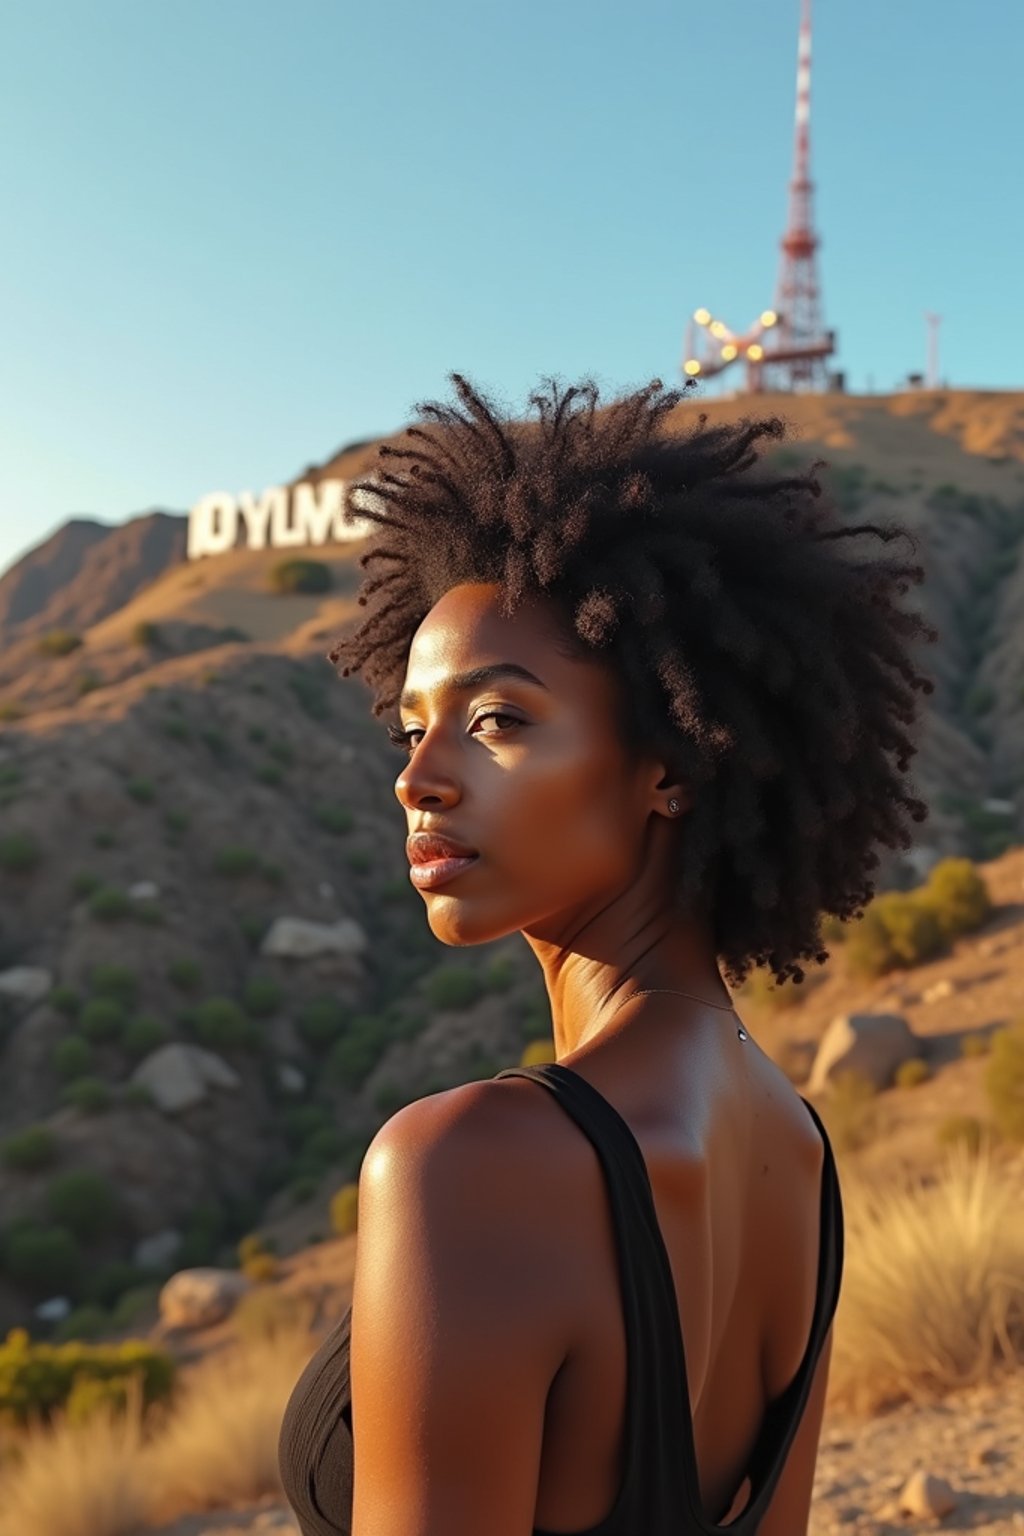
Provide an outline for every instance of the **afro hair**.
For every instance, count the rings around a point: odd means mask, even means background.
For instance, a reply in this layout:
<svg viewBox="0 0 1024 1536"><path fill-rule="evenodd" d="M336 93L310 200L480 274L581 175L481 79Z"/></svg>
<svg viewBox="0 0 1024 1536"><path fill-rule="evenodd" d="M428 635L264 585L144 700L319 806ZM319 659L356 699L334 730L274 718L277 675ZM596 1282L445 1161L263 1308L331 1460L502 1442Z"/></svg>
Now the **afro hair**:
<svg viewBox="0 0 1024 1536"><path fill-rule="evenodd" d="M619 678L624 747L633 754L658 753L695 792L679 842L677 903L697 905L710 918L718 957L731 984L741 985L752 965L769 967L778 983L805 979L800 960L826 961L821 916L859 917L875 891L876 844L907 849L913 840L905 821L922 822L929 811L908 780L919 691L933 692L933 681L915 670L910 653L915 639L936 640L936 631L897 601L924 572L885 547L913 537L899 524L849 523L822 490L815 471L779 476L762 454L787 431L777 416L709 425L706 416L679 411L673 431L665 418L686 396L654 381L601 406L593 379L565 388L550 378L530 398L538 420L511 420L460 374L450 374L462 408L434 401L418 404L407 447L380 446L381 467L347 488L361 514L378 524L358 562L365 570L357 601L371 610L355 631L337 638L327 656L343 677L359 671L375 693L374 716L396 707L414 632L441 595L464 581L498 583L506 616L527 596L551 599L563 621L567 653L604 660Z"/></svg>

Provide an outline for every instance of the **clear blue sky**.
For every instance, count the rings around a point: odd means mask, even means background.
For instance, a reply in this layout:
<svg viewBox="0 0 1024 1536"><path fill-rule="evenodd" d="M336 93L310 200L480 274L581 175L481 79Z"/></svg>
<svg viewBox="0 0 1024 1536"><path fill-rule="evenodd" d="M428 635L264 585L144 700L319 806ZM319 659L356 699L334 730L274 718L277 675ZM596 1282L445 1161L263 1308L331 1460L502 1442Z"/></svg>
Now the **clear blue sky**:
<svg viewBox="0 0 1024 1536"><path fill-rule="evenodd" d="M279 484L349 440L395 429L458 368L517 410L543 374L594 375L610 391L677 376L687 315L700 304L741 326L773 299L791 163L798 0L527 0L504 6L473 0L174 0L6 0L0 51L0 421L0 568L75 513L117 522L150 506L184 511L204 493ZM1014 387L1021 383L1020 63L1024 53L1024 7L1001 0L816 0L812 143L824 304L852 390L887 389L925 362L925 309L942 314L940 373L954 385Z"/></svg>

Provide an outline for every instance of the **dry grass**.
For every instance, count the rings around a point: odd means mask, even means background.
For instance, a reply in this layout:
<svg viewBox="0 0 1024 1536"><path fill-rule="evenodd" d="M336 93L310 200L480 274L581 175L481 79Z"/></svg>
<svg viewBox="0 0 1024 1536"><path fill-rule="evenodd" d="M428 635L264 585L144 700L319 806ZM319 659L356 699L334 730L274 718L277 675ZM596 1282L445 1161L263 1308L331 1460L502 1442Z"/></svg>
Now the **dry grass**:
<svg viewBox="0 0 1024 1536"><path fill-rule="evenodd" d="M841 1173L846 1231L844 1282L837 1313L829 1390L831 1400L858 1413L871 1413L900 1401L928 1402L991 1379L1024 1362L1024 1219L1021 1214L1019 1167L1000 1161L986 1139L974 1155L960 1143L949 1147L937 1162L935 1178L883 1185Z"/></svg>
<svg viewBox="0 0 1024 1536"><path fill-rule="evenodd" d="M129 1399L128 1412L118 1415L102 1409L82 1424L70 1423L60 1414L49 1428L36 1427L11 1439L0 1481L0 1536L129 1536L193 1512L244 1505L272 1493L283 1500L277 1465L277 1440L286 1401L303 1366L319 1342L305 1327L279 1329L220 1350L192 1367L169 1407L154 1407L143 1417L139 1393Z"/></svg>

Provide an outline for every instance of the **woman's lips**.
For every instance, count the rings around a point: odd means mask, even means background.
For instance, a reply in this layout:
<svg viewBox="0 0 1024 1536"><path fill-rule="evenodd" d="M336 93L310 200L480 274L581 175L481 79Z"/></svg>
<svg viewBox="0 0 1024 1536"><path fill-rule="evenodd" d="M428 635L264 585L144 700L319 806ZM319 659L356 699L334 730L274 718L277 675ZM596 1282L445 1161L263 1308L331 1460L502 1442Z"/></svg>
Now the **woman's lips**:
<svg viewBox="0 0 1024 1536"><path fill-rule="evenodd" d="M420 888L433 888L447 882L463 872L479 860L479 855L460 857L450 856L410 865L410 881Z"/></svg>

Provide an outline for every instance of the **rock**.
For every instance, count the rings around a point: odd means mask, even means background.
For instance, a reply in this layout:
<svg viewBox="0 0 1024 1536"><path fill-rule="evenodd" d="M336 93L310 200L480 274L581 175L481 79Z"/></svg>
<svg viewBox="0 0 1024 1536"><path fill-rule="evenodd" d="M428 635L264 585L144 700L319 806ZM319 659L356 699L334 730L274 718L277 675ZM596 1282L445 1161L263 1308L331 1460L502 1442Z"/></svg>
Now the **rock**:
<svg viewBox="0 0 1024 1536"><path fill-rule="evenodd" d="M921 1054L920 1043L902 1015L893 1013L863 1014L839 1014L830 1024L819 1046L808 1083L809 1092L819 1091L844 1071L853 1070L864 1076L878 1089L888 1086L896 1069L903 1061Z"/></svg>
<svg viewBox="0 0 1024 1536"><path fill-rule="evenodd" d="M175 1228L166 1228L158 1232L140 1240L133 1249L132 1262L140 1267L158 1270L164 1269L174 1258L181 1246L182 1234Z"/></svg>
<svg viewBox="0 0 1024 1536"><path fill-rule="evenodd" d="M306 1084L305 1076L300 1069L289 1063L282 1063L278 1068L278 1081L283 1090L292 1094L300 1094L305 1090Z"/></svg>
<svg viewBox="0 0 1024 1536"><path fill-rule="evenodd" d="M1008 799L996 797L989 797L982 800L981 806L984 811L998 816L1013 817L1017 816L1017 806L1015 802Z"/></svg>
<svg viewBox="0 0 1024 1536"><path fill-rule="evenodd" d="M325 881L321 881L318 886L318 893L321 898L327 899L333 896L334 892L334 886L329 882Z"/></svg>
<svg viewBox="0 0 1024 1536"><path fill-rule="evenodd" d="M34 1308L34 1315L43 1321L52 1322L61 1321L69 1315L72 1310L72 1305L69 1299L63 1296L56 1296L41 1303Z"/></svg>
<svg viewBox="0 0 1024 1536"><path fill-rule="evenodd" d="M222 1058L200 1046L182 1043L170 1043L157 1049L144 1059L131 1075L131 1082L141 1083L150 1090L157 1108L166 1113L175 1113L199 1103L207 1098L209 1086L236 1090L241 1080L238 1073Z"/></svg>
<svg viewBox="0 0 1024 1536"><path fill-rule="evenodd" d="M17 966L0 972L0 994L21 1002L29 1004L39 1001L49 993L53 984L52 973L45 969L27 966Z"/></svg>
<svg viewBox="0 0 1024 1536"><path fill-rule="evenodd" d="M135 883L128 888L128 895L133 900L150 900L158 898L160 894L160 889L153 881L144 880Z"/></svg>
<svg viewBox="0 0 1024 1536"><path fill-rule="evenodd" d="M260 953L267 956L305 959L326 954L348 957L362 954L368 947L367 935L359 923L347 917L330 924L289 916L281 916L276 918L262 940Z"/></svg>
<svg viewBox="0 0 1024 1536"><path fill-rule="evenodd" d="M169 1278L159 1293L159 1308L161 1323L168 1328L192 1328L208 1326L228 1316L242 1295L251 1288L251 1283L241 1271L199 1267L181 1270Z"/></svg>
<svg viewBox="0 0 1024 1536"><path fill-rule="evenodd" d="M957 984L951 978L947 977L939 980L928 987L921 993L921 1001L926 1004L942 1000L951 996L958 990Z"/></svg>
<svg viewBox="0 0 1024 1536"><path fill-rule="evenodd" d="M900 1511L916 1517L941 1517L955 1509L957 1501L950 1483L922 1470L917 1470L904 1484L897 1501Z"/></svg>

